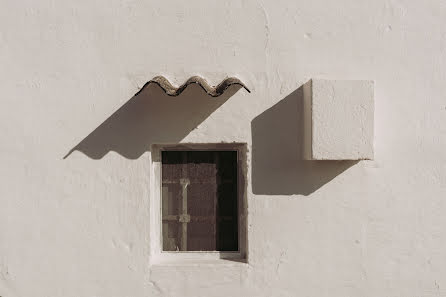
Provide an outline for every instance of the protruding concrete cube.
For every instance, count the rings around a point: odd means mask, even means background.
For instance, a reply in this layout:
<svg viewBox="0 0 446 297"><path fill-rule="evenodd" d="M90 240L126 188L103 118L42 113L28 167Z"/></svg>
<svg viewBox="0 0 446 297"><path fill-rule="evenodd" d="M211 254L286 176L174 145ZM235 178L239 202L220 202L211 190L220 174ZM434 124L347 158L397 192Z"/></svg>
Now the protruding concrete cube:
<svg viewBox="0 0 446 297"><path fill-rule="evenodd" d="M304 87L304 159L313 160L350 160L373 159L374 153L373 145L374 125L374 81L333 80L311 79Z"/></svg>

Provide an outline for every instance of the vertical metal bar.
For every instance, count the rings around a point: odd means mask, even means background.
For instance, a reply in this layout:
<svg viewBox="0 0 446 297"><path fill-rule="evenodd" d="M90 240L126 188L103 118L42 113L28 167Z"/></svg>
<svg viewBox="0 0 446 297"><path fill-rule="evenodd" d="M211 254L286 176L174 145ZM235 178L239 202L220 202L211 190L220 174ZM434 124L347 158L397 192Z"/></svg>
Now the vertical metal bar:
<svg viewBox="0 0 446 297"><path fill-rule="evenodd" d="M183 152L182 155L183 162L182 169L182 177L183 177L180 181L180 182L182 186L182 215L186 216L187 214L187 187L189 183L189 181L187 178L187 152ZM187 225L188 221L182 220L181 225L181 251L187 251Z"/></svg>
<svg viewBox="0 0 446 297"><path fill-rule="evenodd" d="M219 217L218 213L219 209L218 200L219 202L218 189L219 187L221 182L221 178L219 172L220 161L218 152L214 152L215 175L216 181L215 185L214 202L214 207L215 223L213 231L214 235L215 243L215 250L219 250L220 243L219 232Z"/></svg>
<svg viewBox="0 0 446 297"><path fill-rule="evenodd" d="M187 228L188 220L186 219L188 214L187 213L188 208L187 207L187 187L189 184L189 180L186 178L182 179L181 178L182 192L182 216L180 216L181 220L180 220L182 225L181 248L182 251L187 251Z"/></svg>
<svg viewBox="0 0 446 297"><path fill-rule="evenodd" d="M163 221L163 218L169 214L168 210L169 208L169 190L167 186L162 186L162 202L161 200L162 206L162 214L161 218L162 226L162 244L163 250L171 250L168 237L169 231L168 233L169 224L167 221Z"/></svg>

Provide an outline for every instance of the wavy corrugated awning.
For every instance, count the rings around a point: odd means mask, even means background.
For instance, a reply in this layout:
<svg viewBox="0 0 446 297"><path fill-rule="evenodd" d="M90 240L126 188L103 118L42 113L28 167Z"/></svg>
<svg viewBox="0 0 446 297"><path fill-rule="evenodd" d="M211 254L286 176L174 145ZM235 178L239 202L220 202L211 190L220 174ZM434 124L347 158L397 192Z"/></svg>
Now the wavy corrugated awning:
<svg viewBox="0 0 446 297"><path fill-rule="evenodd" d="M164 90L165 93L169 96L177 96L181 94L190 84L197 84L209 95L213 97L217 97L221 95L232 85L238 85L242 87L250 94L250 91L239 79L234 77L230 77L225 79L215 87L210 86L204 78L197 76L193 76L188 79L185 83L178 87L174 87L169 81L169 80L162 76L156 76L145 84L135 95L136 96L142 92L145 87L153 83L157 85Z"/></svg>

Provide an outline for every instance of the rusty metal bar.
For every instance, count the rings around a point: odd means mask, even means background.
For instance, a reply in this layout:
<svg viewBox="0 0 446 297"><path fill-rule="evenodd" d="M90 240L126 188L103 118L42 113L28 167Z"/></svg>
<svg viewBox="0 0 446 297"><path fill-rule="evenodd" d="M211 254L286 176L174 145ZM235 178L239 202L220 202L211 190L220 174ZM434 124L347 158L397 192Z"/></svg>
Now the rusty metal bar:
<svg viewBox="0 0 446 297"><path fill-rule="evenodd" d="M179 217L179 221L182 225L181 249L183 251L187 251L187 225L190 221L190 217L187 212L187 187L190 183L189 179L185 178L184 178L180 180L180 181L182 188L182 213Z"/></svg>

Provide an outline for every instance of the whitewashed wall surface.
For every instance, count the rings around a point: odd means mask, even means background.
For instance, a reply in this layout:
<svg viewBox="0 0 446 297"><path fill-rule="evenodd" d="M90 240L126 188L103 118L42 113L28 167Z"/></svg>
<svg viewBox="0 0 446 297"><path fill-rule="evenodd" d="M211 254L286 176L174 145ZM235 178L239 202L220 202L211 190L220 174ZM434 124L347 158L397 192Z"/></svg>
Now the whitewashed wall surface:
<svg viewBox="0 0 446 297"><path fill-rule="evenodd" d="M78 297L207 296L422 297L446 296L446 0L325 0L159 1L137 0L0 0L0 297ZM247 143L247 263L225 260L154 263L150 248L158 238L151 237L151 196L152 143ZM374 80L374 160L357 161L302 161L302 85L311 79ZM155 75L164 75L177 86L193 75L203 76L214 86L227 76L237 76L252 92L241 89L221 98L210 98L194 85L177 98L164 96L158 87L149 88L139 96L132 96Z"/></svg>

